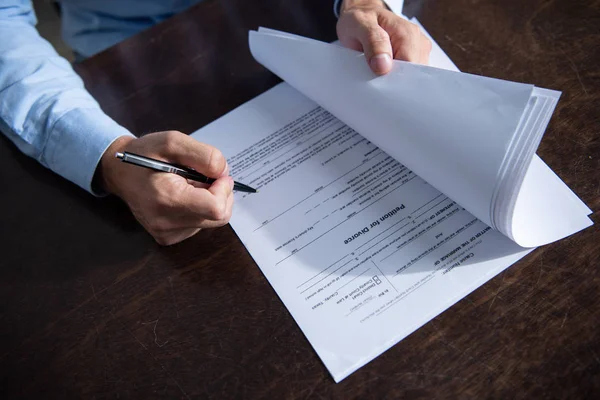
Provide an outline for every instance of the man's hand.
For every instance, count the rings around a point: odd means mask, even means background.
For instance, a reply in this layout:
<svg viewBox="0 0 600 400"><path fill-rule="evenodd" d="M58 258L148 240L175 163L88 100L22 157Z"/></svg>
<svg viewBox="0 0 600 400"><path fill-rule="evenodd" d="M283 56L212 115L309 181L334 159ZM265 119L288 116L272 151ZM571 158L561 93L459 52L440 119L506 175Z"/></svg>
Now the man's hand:
<svg viewBox="0 0 600 400"><path fill-rule="evenodd" d="M100 180L105 190L120 197L127 203L135 217L160 245L169 245L179 242L196 234L200 229L218 227L227 223L231 215L233 203L233 181L229 174L226 160L220 151L213 147L199 142L184 134L176 131L169 131L149 134L137 139L129 137L120 137L105 152L100 163ZM115 153L127 151L153 158L188 166L209 177L219 178L209 186L190 181L176 174L155 172L150 170L126 164L115 158Z"/></svg>
<svg viewBox="0 0 600 400"><path fill-rule="evenodd" d="M417 63L427 64L432 45L430 41L420 30L418 26L398 16L387 9L382 0L344 0L341 7L339 19L337 25L337 33L342 45L355 50L364 52L371 68L377 75L384 75L392 69L392 58Z"/></svg>

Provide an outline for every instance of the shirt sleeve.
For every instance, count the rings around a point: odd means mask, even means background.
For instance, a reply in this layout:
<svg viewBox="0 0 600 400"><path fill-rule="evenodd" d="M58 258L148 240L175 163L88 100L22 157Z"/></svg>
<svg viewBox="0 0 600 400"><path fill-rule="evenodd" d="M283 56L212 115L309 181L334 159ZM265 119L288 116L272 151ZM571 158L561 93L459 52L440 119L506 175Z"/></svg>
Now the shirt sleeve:
<svg viewBox="0 0 600 400"><path fill-rule="evenodd" d="M333 9L334 13L337 18L339 18L340 12L340 8L343 0L334 0Z"/></svg>
<svg viewBox="0 0 600 400"><path fill-rule="evenodd" d="M82 81L68 61L58 55L51 45L39 35L35 28L36 20L30 0L5 0L0 3L0 130L22 151L50 169L97 196L92 187L94 173L102 155L114 140L121 136L132 135L103 112L98 104L85 89Z"/></svg>
<svg viewBox="0 0 600 400"><path fill-rule="evenodd" d="M384 0L384 2L388 9L397 14L397 15L401 15L402 13L403 6L404 0ZM336 17L339 18L339 16L341 5L343 0L334 0L333 10Z"/></svg>

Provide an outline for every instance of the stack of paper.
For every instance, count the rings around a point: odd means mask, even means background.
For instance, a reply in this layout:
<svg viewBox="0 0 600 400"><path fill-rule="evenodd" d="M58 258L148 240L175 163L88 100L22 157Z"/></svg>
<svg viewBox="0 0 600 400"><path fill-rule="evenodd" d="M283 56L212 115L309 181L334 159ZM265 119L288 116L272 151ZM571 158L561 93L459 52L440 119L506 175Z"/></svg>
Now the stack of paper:
<svg viewBox="0 0 600 400"><path fill-rule="evenodd" d="M534 155L561 93L528 85L398 61L387 76L375 78L362 54L342 47L268 29L261 28L258 32L250 32L250 48L256 59L296 89L320 105L483 221L525 247L539 246L565 237L591 224L588 216L592 212Z"/></svg>
<svg viewBox="0 0 600 400"><path fill-rule="evenodd" d="M378 78L370 71L362 54L333 45L263 28L250 34L250 47L256 59L286 81L193 134L195 138L220 148L227 156L233 177L260 190L259 194L238 194L230 223L337 382L344 378L531 251L529 247L551 242L591 225L590 211L534 153L558 99L559 93L526 85L459 73L435 42L430 67L396 61L390 74Z"/></svg>

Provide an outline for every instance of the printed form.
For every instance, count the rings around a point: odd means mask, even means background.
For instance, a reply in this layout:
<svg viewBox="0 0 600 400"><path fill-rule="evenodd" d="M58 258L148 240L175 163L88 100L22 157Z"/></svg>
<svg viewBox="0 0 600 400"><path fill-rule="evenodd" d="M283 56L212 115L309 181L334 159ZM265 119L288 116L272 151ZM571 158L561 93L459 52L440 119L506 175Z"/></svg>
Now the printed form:
<svg viewBox="0 0 600 400"><path fill-rule="evenodd" d="M522 248L498 232L493 230L309 99L284 82L193 134L196 139L216 146L227 156L232 177L259 190L257 194L237 193L231 225L337 382L373 359L532 250ZM437 47L431 60L451 64Z"/></svg>

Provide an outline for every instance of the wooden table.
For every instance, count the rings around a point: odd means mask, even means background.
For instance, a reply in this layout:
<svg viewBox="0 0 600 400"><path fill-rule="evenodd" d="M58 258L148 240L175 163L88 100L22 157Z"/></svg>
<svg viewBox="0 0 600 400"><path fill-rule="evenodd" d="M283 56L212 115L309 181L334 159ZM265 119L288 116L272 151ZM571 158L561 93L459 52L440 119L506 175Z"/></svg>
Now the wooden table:
<svg viewBox="0 0 600 400"><path fill-rule="evenodd" d="M335 384L302 333L230 227L204 232L176 246L158 247L116 198L96 199L24 156L3 135L0 140L0 249L0 360L1 398L363 398L589 398L600 393L600 230L596 227L537 250L339 384ZM168 129L192 132L279 82L252 59L247 47L247 31L262 25L328 41L335 39L335 23L329 0L276 1L210 0L90 59L76 68L107 113L136 134ZM416 15L462 71L525 82L564 92L538 153L594 211L593 219L600 224L600 11L597 1L500 0L408 1L407 12Z"/></svg>

